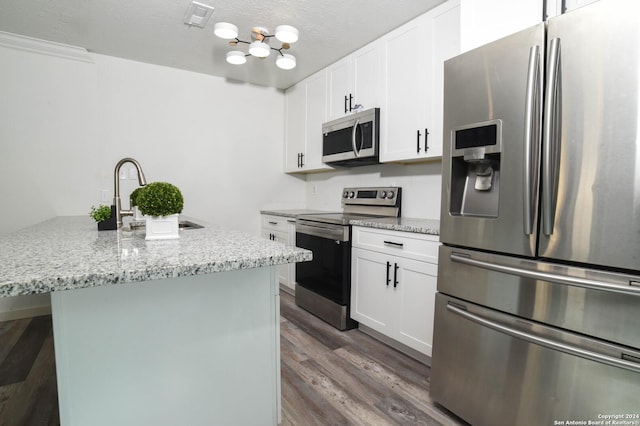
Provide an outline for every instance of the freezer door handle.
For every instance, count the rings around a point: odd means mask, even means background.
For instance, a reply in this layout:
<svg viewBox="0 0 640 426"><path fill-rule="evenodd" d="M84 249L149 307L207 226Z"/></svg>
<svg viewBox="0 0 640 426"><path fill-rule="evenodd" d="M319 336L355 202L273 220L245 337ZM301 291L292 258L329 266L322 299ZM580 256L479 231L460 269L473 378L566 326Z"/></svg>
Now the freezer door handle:
<svg viewBox="0 0 640 426"><path fill-rule="evenodd" d="M489 319L484 318L452 304L447 304L446 309L466 319L509 336L516 338L554 350L559 351L586 359L631 371L636 373L640 373L640 364L635 362L602 354L577 347L545 337L536 335L528 332L516 329Z"/></svg>
<svg viewBox="0 0 640 426"><path fill-rule="evenodd" d="M550 41L550 49L548 65L548 80L547 91L545 95L545 101L543 137L542 191L542 223L543 233L548 236L552 234L555 220L555 206L557 191L557 182L559 162L559 135L558 131L561 119L561 88L560 61L561 51L559 38L555 38Z"/></svg>
<svg viewBox="0 0 640 426"><path fill-rule="evenodd" d="M471 266L493 271L522 277L551 282L559 284L598 290L603 291L611 291L631 295L640 296L640 288L627 285L616 284L580 277L556 274L506 265L474 259L467 254L462 254L454 252L450 256L451 261Z"/></svg>
<svg viewBox="0 0 640 426"><path fill-rule="evenodd" d="M535 205L534 198L535 190L538 186L539 138L539 129L541 124L540 109L540 46L535 46L530 47L527 77L525 108L524 151L523 207L524 219L524 233L527 235L533 235L533 230L534 213Z"/></svg>

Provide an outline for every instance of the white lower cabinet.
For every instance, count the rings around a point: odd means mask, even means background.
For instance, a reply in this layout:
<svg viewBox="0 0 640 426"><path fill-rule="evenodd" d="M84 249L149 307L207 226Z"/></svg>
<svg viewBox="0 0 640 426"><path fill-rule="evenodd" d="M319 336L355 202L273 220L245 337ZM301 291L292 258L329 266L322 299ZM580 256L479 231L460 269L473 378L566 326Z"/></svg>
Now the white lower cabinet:
<svg viewBox="0 0 640 426"><path fill-rule="evenodd" d="M352 260L351 317L369 328L420 353L430 357L432 349L435 295L437 288L437 259L438 237L404 232L382 230L353 226Z"/></svg>
<svg viewBox="0 0 640 426"><path fill-rule="evenodd" d="M271 240L280 242L287 245L295 246L295 219L279 216L262 214L262 236ZM277 265L277 274L279 283L283 285L284 290L292 294L295 290L295 264Z"/></svg>

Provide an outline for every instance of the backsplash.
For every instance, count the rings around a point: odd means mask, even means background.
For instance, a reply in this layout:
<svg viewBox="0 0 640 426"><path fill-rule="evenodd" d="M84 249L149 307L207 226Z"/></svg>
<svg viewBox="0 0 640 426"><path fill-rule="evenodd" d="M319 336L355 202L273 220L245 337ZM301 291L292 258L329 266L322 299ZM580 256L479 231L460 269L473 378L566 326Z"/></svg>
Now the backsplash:
<svg viewBox="0 0 640 426"><path fill-rule="evenodd" d="M431 219L440 219L441 164L438 160L433 162L407 165L389 164L381 164L354 168L338 169L334 171L307 175L306 184L306 207L310 209L327 210L341 210L340 197L342 188L352 186L401 186L403 191L402 200L402 216L409 217Z"/></svg>

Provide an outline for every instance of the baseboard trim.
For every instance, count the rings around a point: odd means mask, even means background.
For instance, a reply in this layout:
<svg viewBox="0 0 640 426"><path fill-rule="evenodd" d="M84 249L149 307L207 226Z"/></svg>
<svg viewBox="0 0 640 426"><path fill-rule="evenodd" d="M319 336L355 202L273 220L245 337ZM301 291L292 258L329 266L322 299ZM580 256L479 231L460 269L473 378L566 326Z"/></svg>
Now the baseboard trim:
<svg viewBox="0 0 640 426"><path fill-rule="evenodd" d="M389 337L360 323L358 327L360 331L393 348L430 367L431 365L431 357Z"/></svg>
<svg viewBox="0 0 640 426"><path fill-rule="evenodd" d="M0 312L0 322L40 316L47 315L51 314L51 305L45 305L43 306L31 307L27 308L14 310L5 312Z"/></svg>

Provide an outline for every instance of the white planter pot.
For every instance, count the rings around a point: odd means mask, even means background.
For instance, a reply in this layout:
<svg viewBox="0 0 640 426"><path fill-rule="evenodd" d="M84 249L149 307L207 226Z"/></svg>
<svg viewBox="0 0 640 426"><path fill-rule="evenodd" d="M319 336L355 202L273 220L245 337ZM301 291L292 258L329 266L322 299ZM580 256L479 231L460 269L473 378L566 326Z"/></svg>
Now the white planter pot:
<svg viewBox="0 0 640 426"><path fill-rule="evenodd" d="M146 240L154 240L175 239L179 238L179 225L178 214L157 217L145 216L146 222Z"/></svg>
<svg viewBox="0 0 640 426"><path fill-rule="evenodd" d="M133 206L132 211L133 209L134 214L133 217L134 221L144 221L146 217L140 211L137 206Z"/></svg>

